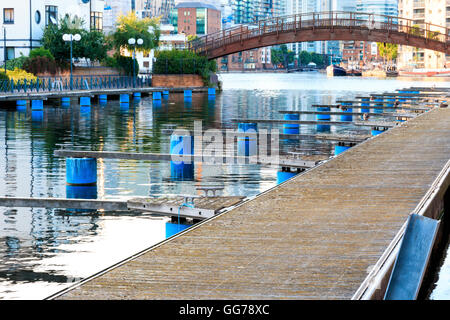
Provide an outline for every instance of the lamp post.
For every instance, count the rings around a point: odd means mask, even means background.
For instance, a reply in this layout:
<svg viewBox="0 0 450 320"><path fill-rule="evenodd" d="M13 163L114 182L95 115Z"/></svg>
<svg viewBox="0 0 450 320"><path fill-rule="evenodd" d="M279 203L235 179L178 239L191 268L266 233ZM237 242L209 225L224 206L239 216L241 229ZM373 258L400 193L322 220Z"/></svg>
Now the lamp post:
<svg viewBox="0 0 450 320"><path fill-rule="evenodd" d="M6 41L6 29L7 28L3 27L4 43L3 49L4 51L4 71L6 75L7 70L6 61L7 63L7 58Z"/></svg>
<svg viewBox="0 0 450 320"><path fill-rule="evenodd" d="M64 34L63 36L63 40L66 42L70 42L70 89L73 90L73 65L72 61L73 57L72 51L73 53L73 41L77 41L77 42L81 40L81 38L80 34L74 34L76 35L68 34Z"/></svg>
<svg viewBox="0 0 450 320"><path fill-rule="evenodd" d="M131 38L128 40L128 44L131 46L134 46L133 53L133 87L135 87L135 81L136 77L135 70L135 61L136 49L136 45L142 45L143 43L143 39L140 38L136 40L135 38Z"/></svg>

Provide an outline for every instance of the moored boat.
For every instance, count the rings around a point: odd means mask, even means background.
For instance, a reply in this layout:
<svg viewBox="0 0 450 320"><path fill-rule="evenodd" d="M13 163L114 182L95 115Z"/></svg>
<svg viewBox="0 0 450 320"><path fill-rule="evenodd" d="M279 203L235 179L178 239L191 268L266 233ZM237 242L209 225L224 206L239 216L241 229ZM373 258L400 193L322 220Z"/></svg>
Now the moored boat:
<svg viewBox="0 0 450 320"><path fill-rule="evenodd" d="M330 65L326 68L327 72L327 76L343 76L347 75L347 73L345 69L339 66L335 65Z"/></svg>

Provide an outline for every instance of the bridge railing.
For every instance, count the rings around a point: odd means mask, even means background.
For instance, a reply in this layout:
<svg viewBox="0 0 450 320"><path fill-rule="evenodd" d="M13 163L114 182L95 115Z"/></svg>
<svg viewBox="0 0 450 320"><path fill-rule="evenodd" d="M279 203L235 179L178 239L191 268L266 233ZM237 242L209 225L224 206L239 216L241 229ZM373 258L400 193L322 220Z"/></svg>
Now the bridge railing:
<svg viewBox="0 0 450 320"><path fill-rule="evenodd" d="M74 76L71 84L70 77L41 77L34 80L6 81L7 80L0 81L0 93L22 93L60 91L80 90L111 89L133 88L134 87L139 88L151 86L151 76L138 76L133 82L133 77L129 76Z"/></svg>
<svg viewBox="0 0 450 320"><path fill-rule="evenodd" d="M388 33L400 32L409 34L413 37L420 37L425 38L429 41L438 41L446 44L450 41L449 32L449 28L433 24L427 23L420 25L415 24L413 20L399 17L358 12L329 11L329 12L307 13L278 17L260 21L257 25L241 25L201 37L189 42L188 47L197 52L202 53L234 43L271 34L296 31L301 29L328 28L344 28L355 29L382 30Z"/></svg>

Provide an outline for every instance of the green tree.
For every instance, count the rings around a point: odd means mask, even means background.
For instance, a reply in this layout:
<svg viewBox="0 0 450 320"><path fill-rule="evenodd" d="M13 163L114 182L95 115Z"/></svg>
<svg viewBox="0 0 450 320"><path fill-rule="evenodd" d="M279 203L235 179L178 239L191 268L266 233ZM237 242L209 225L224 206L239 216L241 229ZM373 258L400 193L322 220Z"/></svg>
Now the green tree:
<svg viewBox="0 0 450 320"><path fill-rule="evenodd" d="M309 64L312 60L312 54L306 51L301 51L299 55L300 63L301 65L305 65Z"/></svg>
<svg viewBox="0 0 450 320"><path fill-rule="evenodd" d="M295 54L293 51L288 50L287 45L284 44L279 46L279 48L272 48L271 51L271 58L272 64L277 65L282 64L284 68L287 68L288 64L292 63L294 62Z"/></svg>
<svg viewBox="0 0 450 320"><path fill-rule="evenodd" d="M315 63L318 67L322 67L325 63L323 56L314 52L311 55L311 61Z"/></svg>
<svg viewBox="0 0 450 320"><path fill-rule="evenodd" d="M112 41L115 48L119 51L123 48L125 48L130 51L134 51L134 45L129 45L127 41L131 38L138 39L143 39L143 45L136 46L136 50L141 51L148 52L152 49L158 47L160 34L160 31L158 26L159 22L159 18L152 19L150 18L138 19L134 12L129 12L128 14L119 16L116 25L116 30L112 36Z"/></svg>
<svg viewBox="0 0 450 320"><path fill-rule="evenodd" d="M383 43L377 42L378 51L379 51L381 57L383 57L384 61L389 63L390 62L396 59L398 55L398 46L397 44L389 43Z"/></svg>

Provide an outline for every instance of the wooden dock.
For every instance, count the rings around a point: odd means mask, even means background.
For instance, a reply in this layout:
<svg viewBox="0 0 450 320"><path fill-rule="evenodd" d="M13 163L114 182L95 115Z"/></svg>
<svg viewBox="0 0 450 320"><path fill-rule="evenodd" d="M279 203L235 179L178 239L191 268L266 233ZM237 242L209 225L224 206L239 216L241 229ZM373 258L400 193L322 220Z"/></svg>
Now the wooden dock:
<svg viewBox="0 0 450 320"><path fill-rule="evenodd" d="M367 277L378 266L395 239L401 238L400 230L405 224L410 213L427 203L426 196L435 185L435 179L441 176L450 156L450 109L436 108L382 134L372 138L346 151L335 158L273 188L225 213L220 214L100 272L49 298L54 299L292 299L359 299L365 290L364 285L372 281Z"/></svg>

